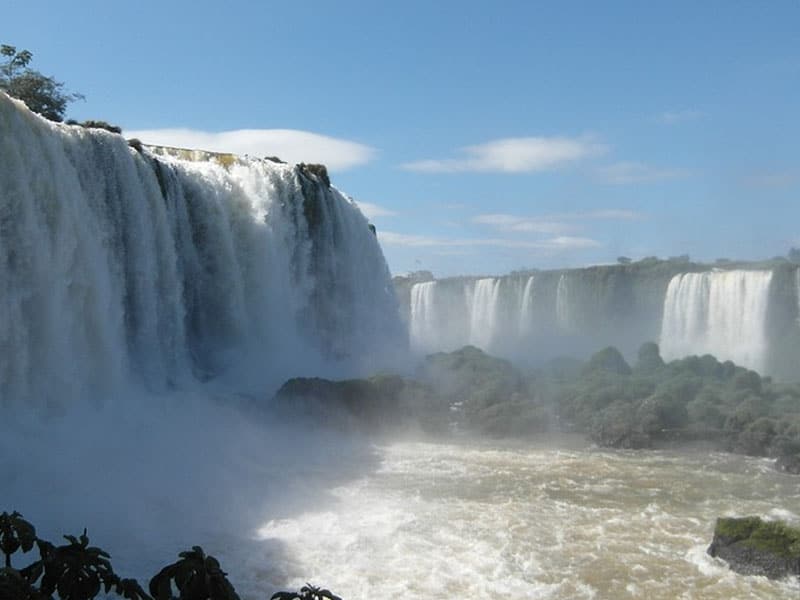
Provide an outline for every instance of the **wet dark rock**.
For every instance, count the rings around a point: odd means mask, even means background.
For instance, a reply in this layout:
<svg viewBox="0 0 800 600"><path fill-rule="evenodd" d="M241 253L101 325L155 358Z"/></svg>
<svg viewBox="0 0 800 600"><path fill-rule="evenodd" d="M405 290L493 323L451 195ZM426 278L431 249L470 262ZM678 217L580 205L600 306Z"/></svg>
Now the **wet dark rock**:
<svg viewBox="0 0 800 600"><path fill-rule="evenodd" d="M117 134L121 134L122 130L120 127L101 120L88 120L81 122L70 119L64 123L68 125L79 126L88 129L102 129Z"/></svg>
<svg viewBox="0 0 800 600"><path fill-rule="evenodd" d="M800 474L800 454L788 454L779 457L776 461L775 467L780 471L793 474Z"/></svg>
<svg viewBox="0 0 800 600"><path fill-rule="evenodd" d="M780 521L764 521L758 517L750 516L742 518L721 518L717 519L713 540L707 551L711 556L718 557L726 561L732 570L744 575L760 575L775 579L790 576L800 576L800 530L791 527Z"/></svg>
<svg viewBox="0 0 800 600"><path fill-rule="evenodd" d="M93 129L101 129L117 134L121 134L122 130L121 127L111 124L105 121L99 120L87 120L80 123L84 128Z"/></svg>
<svg viewBox="0 0 800 600"><path fill-rule="evenodd" d="M297 166L300 172L310 178L315 179L321 183L327 188L330 188L331 184L326 166L322 164L311 164L301 163Z"/></svg>
<svg viewBox="0 0 800 600"><path fill-rule="evenodd" d="M276 393L274 403L278 409L292 417L306 417L320 423L340 429L365 428L371 431L418 423L425 430L435 431L446 428L447 407L426 385L395 375L380 375L366 379L353 379L337 381L319 378L294 378L287 381Z"/></svg>

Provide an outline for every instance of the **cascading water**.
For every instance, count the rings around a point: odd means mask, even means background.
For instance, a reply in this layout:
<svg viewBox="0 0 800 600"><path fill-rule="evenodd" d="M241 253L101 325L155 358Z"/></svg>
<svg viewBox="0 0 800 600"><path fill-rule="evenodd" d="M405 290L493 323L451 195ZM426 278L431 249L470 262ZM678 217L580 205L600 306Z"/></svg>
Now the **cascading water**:
<svg viewBox="0 0 800 600"><path fill-rule="evenodd" d="M797 304L797 320L799 326L800 324L800 267L795 272L795 292Z"/></svg>
<svg viewBox="0 0 800 600"><path fill-rule="evenodd" d="M764 372L767 350L766 321L772 272L735 270L697 273L688 273L677 275L670 281L665 298L660 342L662 354L668 360L692 354L700 355L710 353L722 360L732 360L737 364Z"/></svg>
<svg viewBox="0 0 800 600"><path fill-rule="evenodd" d="M498 278L486 278L475 281L468 305L470 310L469 335L469 343L485 350L490 350L491 346L496 334L496 329L498 322L498 302L502 281Z"/></svg>
<svg viewBox="0 0 800 600"><path fill-rule="evenodd" d="M519 321L519 330L522 335L530 334L533 324L532 310L533 306L533 296L534 276L530 275L524 286L520 302Z"/></svg>
<svg viewBox="0 0 800 600"><path fill-rule="evenodd" d="M0 404L63 405L80 398L103 399L131 383L155 390L179 386L180 382L236 370L272 375L273 381L333 363L354 371L386 347L402 348L404 336L385 261L366 220L350 200L298 167L267 161L163 149L132 150L121 137L101 131L50 124L0 93L0 337Z"/></svg>
<svg viewBox="0 0 800 600"><path fill-rule="evenodd" d="M570 307L570 288L567 274L562 274L559 278L556 293L556 321L559 327L565 331L569 331L572 327L572 317Z"/></svg>
<svg viewBox="0 0 800 600"><path fill-rule="evenodd" d="M431 281L414 284L411 290L410 319L410 342L413 350L419 352L435 351L437 343L436 329L437 325L437 317L435 305L435 294L437 282Z"/></svg>
<svg viewBox="0 0 800 600"><path fill-rule="evenodd" d="M0 510L18 510L35 523L39 534L50 539L88 527L93 541L112 553L116 568L143 581L182 550L197 542L224 561L244 598L268 597L281 582L253 582L243 564L257 552L262 565L280 561L267 545L247 546L266 515L292 511L298 496L323 498L321 487L354 466L362 455L360 440L320 431L298 443L303 424L279 422L268 409L269 391L293 375L349 376L370 374L403 358L408 345L387 268L375 236L354 203L330 186L316 169L196 151L148 147L135 151L117 134L49 123L0 93L0 477L5 483ZM315 468L326 474L322 483L314 481Z"/></svg>

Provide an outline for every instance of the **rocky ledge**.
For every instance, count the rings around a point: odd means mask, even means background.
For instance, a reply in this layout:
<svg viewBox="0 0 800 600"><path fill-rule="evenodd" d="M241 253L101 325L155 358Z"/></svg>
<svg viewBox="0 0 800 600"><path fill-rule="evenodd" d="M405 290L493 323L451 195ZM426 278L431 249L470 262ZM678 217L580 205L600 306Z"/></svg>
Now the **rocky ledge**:
<svg viewBox="0 0 800 600"><path fill-rule="evenodd" d="M781 521L764 521L758 517L752 516L741 518L719 518L716 524L713 541L708 549L710 555L725 560L733 571L746 575L760 575L775 579L790 576L800 576L800 530L790 527Z"/></svg>

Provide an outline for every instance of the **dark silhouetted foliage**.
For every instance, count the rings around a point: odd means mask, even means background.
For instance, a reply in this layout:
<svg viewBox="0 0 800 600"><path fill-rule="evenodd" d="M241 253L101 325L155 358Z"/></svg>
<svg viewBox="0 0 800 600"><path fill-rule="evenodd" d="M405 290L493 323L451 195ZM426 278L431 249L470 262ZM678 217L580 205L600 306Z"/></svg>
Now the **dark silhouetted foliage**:
<svg viewBox="0 0 800 600"><path fill-rule="evenodd" d="M20 549L25 553L33 549L36 539L35 528L27 521L22 518L22 515L15 511L10 514L6 512L0 513L0 548L5 556L5 567L11 568L11 556Z"/></svg>
<svg viewBox="0 0 800 600"><path fill-rule="evenodd" d="M151 580L149 586L150 593L155 600L240 600L234 589L227 579L226 574L221 568L219 563L214 557L205 555L204 551L198 546L194 546L191 551L186 551L179 554L180 560L164 568L155 576ZM171 594L173 585L177 588L179 594L177 598Z"/></svg>
<svg viewBox="0 0 800 600"><path fill-rule="evenodd" d="M240 600L215 557L206 555L199 545L179 554L180 560L165 567L149 581L149 595L135 579L117 577L112 567L109 554L97 547L90 546L86 530L78 537L66 535L67 544L59 546L37 537L35 528L17 512L3 512L0 516L0 548L5 555L5 566L0 569L0 600L92 600L102 594L106 597L112 595L129 600ZM308 585L296 593L279 592L272 597L304 600L342 600L327 590ZM39 559L18 570L11 566L11 556L20 550L26 554L35 547L39 549Z"/></svg>
<svg viewBox="0 0 800 600"><path fill-rule="evenodd" d="M278 592L272 595L270 600L343 600L335 595L329 590L316 587L306 583L299 592Z"/></svg>

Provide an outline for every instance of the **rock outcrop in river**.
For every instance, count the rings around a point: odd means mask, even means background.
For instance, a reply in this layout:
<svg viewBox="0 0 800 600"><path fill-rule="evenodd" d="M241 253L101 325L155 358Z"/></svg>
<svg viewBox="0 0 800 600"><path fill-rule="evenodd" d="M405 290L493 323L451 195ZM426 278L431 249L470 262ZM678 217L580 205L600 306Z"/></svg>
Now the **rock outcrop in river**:
<svg viewBox="0 0 800 600"><path fill-rule="evenodd" d="M708 550L709 555L724 559L734 571L746 575L762 575L774 579L790 576L800 576L800 530L790 527L779 521L765 521L755 516L740 518L719 518L716 524L713 541Z"/></svg>

